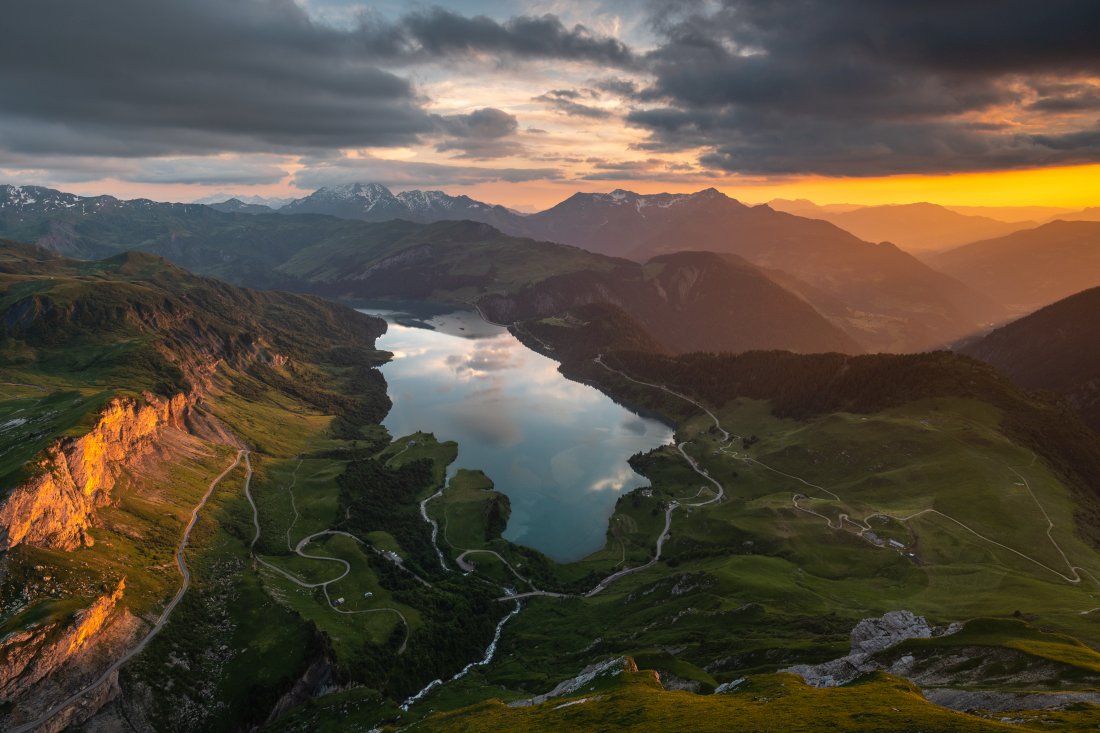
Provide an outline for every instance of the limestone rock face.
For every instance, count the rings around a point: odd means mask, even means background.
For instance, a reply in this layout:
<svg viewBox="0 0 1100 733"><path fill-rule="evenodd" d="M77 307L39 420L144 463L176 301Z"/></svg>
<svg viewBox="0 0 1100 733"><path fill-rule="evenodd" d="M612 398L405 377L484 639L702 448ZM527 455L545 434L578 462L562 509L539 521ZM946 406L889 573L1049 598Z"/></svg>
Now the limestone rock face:
<svg viewBox="0 0 1100 733"><path fill-rule="evenodd" d="M584 668L576 677L561 682L550 691L528 699L510 702L509 707L528 707L543 703L551 699L571 694L580 690L600 677L621 675L625 672L630 673L639 671L637 665L632 657L617 657Z"/></svg>
<svg viewBox="0 0 1100 733"><path fill-rule="evenodd" d="M71 550L92 542L86 530L91 526L96 508L107 504L116 479L124 467L137 460L155 444L158 431L166 426L181 427L192 402L186 395L179 394L167 401L148 394L143 402L128 398L114 399L103 409L95 426L84 436L59 440L50 447L38 465L36 474L9 494L0 505L0 550L6 550L21 543L50 549Z"/></svg>
<svg viewBox="0 0 1100 733"><path fill-rule="evenodd" d="M86 609L80 612L72 623L56 622L47 627L37 626L11 635L0 647L0 704L11 702L77 654L104 629L123 596L125 589L125 579L122 579L113 592L101 596Z"/></svg>
<svg viewBox="0 0 1100 733"><path fill-rule="evenodd" d="M846 684L862 674L883 669L882 665L873 658L877 653L890 648L908 639L940 636L956 632L961 626L955 625L944 628L934 627L924 618L906 610L889 612L878 618L867 618L858 622L851 633L851 652L846 656L817 665L798 665L782 670L800 675L809 685L817 687L830 687Z"/></svg>
<svg viewBox="0 0 1100 733"><path fill-rule="evenodd" d="M864 654L869 655L885 649L911 638L929 638L933 636L934 629L924 617L917 616L907 610L890 611L879 618L869 618L861 620L851 632L851 654Z"/></svg>

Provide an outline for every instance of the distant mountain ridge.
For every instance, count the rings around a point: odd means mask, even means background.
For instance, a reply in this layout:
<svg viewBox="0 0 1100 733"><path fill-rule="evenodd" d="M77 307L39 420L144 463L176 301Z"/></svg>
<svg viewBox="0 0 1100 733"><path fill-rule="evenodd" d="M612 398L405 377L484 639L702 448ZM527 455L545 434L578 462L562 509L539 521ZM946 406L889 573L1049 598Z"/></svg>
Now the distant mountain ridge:
<svg viewBox="0 0 1100 733"><path fill-rule="evenodd" d="M769 203L773 208L797 215L828 221L864 240L874 242L889 241L907 251L915 253L942 250L979 240L1001 236L1036 225L1037 221L1008 222L981 215L960 213L940 205L924 202L907 204L872 206L853 208L821 207L806 201L787 201L777 200Z"/></svg>
<svg viewBox="0 0 1100 733"><path fill-rule="evenodd" d="M68 211L86 214L121 208L142 208L169 205L184 206L181 204L162 204L147 199L121 200L109 195L86 197L39 186L30 186L0 185L0 214L22 216Z"/></svg>
<svg viewBox="0 0 1100 733"><path fill-rule="evenodd" d="M578 193L546 211L524 217L516 234L562 242L594 251L644 262L656 256L681 251L707 251L736 255L765 270L777 270L801 282L800 295L817 306L821 296L844 306L832 309L831 319L871 350L892 351L934 348L1004 318L1005 313L998 304L924 264L894 246L868 243L828 222L778 212L765 205L748 206L712 188L690 194L644 195L622 190L606 193Z"/></svg>
<svg viewBox="0 0 1100 733"><path fill-rule="evenodd" d="M374 222L402 219L419 223L430 223L443 220L468 220L491 224L500 228L524 217L502 206L483 203L464 195L452 196L440 190L409 190L395 195L387 186L376 183L353 183L339 186L321 188L309 195L295 200L278 209L279 214L322 214Z"/></svg>
<svg viewBox="0 0 1100 733"><path fill-rule="evenodd" d="M225 201L207 204L211 208L221 212L228 213L262 214L273 213L277 210L267 205L263 204L248 203L236 198L232 198Z"/></svg>
<svg viewBox="0 0 1100 733"><path fill-rule="evenodd" d="M998 238L980 241L925 258L930 265L1011 308L1017 314L1027 313L1094 286L1100 285L1100 222L1060 220Z"/></svg>
<svg viewBox="0 0 1100 733"><path fill-rule="evenodd" d="M31 231L45 234L38 240L51 250L98 258L112 256L135 240L145 249L193 270L236 282L355 300L383 297L421 299L493 307L492 318L511 322L522 317L553 315L578 305L604 303L625 307L668 351L711 350L736 351L752 348L784 348L802 352L825 351L862 352L863 347L798 296L740 258L704 253L678 253L644 265L566 245L508 236L487 224L469 221L442 221L424 225L399 219L373 223L326 216L222 213L208 206L163 204L132 208L121 202L101 213L55 212L21 223ZM500 304L516 299L509 312Z"/></svg>
<svg viewBox="0 0 1100 733"><path fill-rule="evenodd" d="M529 240L566 243L598 255L629 258L638 264L675 252L712 252L740 257L818 311L867 351L916 351L940 347L1003 320L1005 314L997 304L892 246L867 243L827 222L802 218L760 206L747 206L711 188L691 194L579 193L551 209L529 216L438 192L405 192L396 196L383 186L355 184L320 191L275 213L257 213L248 205L230 203L228 212L197 204L161 204L145 200L124 202L110 197L85 198L43 194L49 189L7 194L10 206L0 202L0 236L38 244L71 257L103 258L123 249L137 248L160 254L193 271L253 286L321 292L352 269L343 264L348 257L378 257L403 237L413 237L423 248L403 247L402 257L414 257L437 244L420 237L454 237L456 227L436 227L420 232L399 226L414 219L461 220L484 227L462 230L489 246L495 260L482 262L460 277L444 274L426 257L403 268L408 298L422 292L466 302L489 293L475 290L493 281L514 288L543 281L562 270L553 259L566 250L532 247ZM501 233L523 240L523 266L501 279L511 251L495 249ZM305 215L306 201L331 207ZM471 211L496 222L470 222ZM331 215L337 208L356 217ZM488 267L498 273L486 281ZM364 222L372 217L386 220L381 223Z"/></svg>
<svg viewBox="0 0 1100 733"><path fill-rule="evenodd" d="M682 252L656 257L642 265L624 262L622 266L606 272L579 271L557 275L510 293L486 296L478 303L491 319L508 322L525 321L574 310L594 304L611 305L626 313L671 353L782 349L802 353L839 352L852 354L864 351L861 345L796 294L769 278L765 273L739 257L708 252Z"/></svg>
<svg viewBox="0 0 1100 733"><path fill-rule="evenodd" d="M1100 431L1100 286L1075 294L998 329L981 339L964 347L964 353L992 364L1020 385L1032 389L1046 389L1064 395L1094 429Z"/></svg>

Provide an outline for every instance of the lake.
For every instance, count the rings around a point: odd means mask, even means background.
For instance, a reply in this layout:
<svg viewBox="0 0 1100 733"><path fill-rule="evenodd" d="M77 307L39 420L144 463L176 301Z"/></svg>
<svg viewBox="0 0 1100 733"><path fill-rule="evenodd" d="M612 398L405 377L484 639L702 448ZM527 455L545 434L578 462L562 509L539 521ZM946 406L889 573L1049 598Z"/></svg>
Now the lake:
<svg viewBox="0 0 1100 733"><path fill-rule="evenodd" d="M363 308L365 312L385 318L390 328L377 347L393 352L394 360L382 367L393 407L383 424L395 438L419 431L431 432L440 440L456 440L460 449L449 475L461 468L481 469L510 500L512 511L504 538L536 549L560 562L576 561L605 546L608 519L620 494L649 483L628 466L628 457L670 442L674 433L668 426L625 409L592 387L565 379L557 370L558 363L527 348L504 328L484 322L474 311L458 311L428 315L377 308Z"/></svg>

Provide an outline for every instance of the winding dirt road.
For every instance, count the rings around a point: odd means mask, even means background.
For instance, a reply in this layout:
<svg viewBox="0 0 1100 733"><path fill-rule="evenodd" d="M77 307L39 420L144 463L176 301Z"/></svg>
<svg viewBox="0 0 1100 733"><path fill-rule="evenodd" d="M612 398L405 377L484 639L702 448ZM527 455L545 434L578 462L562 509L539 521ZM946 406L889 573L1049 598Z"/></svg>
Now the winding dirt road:
<svg viewBox="0 0 1100 733"><path fill-rule="evenodd" d="M612 584L622 578L651 568L661 559L664 545L670 534L673 513L678 508L698 508L719 502L725 498L725 487L717 480L691 456L684 450L689 441L683 441L676 445L678 451L692 469L696 473L714 486L716 490L715 496L704 501L689 503L673 500L666 506L664 527L657 539L654 556L647 562L641 565L620 570L606 577L590 590L582 594L568 594L537 590L501 597L499 601L515 600L532 597L576 598L579 597L590 598L604 591ZM717 418L709 409L688 397L663 386L635 379L603 363L601 353L593 360L603 367L633 382L664 391L694 405L707 414L713 421L717 430L722 434L724 443L730 441L731 437L740 438L726 430ZM508 565L517 578L532 585ZM458 559L460 561L472 551L467 551Z"/></svg>
<svg viewBox="0 0 1100 733"><path fill-rule="evenodd" d="M307 583L291 573L265 560L255 552L255 546L260 537L261 531L258 515L258 509L250 490L252 471L247 451L245 457L248 467L248 475L246 479L244 492L253 512L254 535L250 544L250 553L254 561L299 586L308 589L321 588L330 609L338 613L349 615L373 613L394 613L405 627L405 637L397 653L402 654L406 649L411 631L406 617L396 608L363 609L354 611L339 608L332 600L329 594L328 586L346 577L351 571L351 563L341 558L309 554L302 550L316 538L324 536L337 535L348 537L381 555L382 553L351 533L338 530L322 530L301 539L293 549L296 555L307 559L334 562L343 565L343 572L335 578L317 583ZM429 583L414 573L411 573L418 581L430 587ZM301 460L293 473L295 483ZM297 510L295 505L295 523L297 519ZM290 542L288 528L288 548ZM402 567L402 563L394 563ZM293 491L291 497L293 503Z"/></svg>
<svg viewBox="0 0 1100 733"><path fill-rule="evenodd" d="M690 403L698 408L710 417L723 437L722 442L728 442L731 436L741 440L742 436L730 433L723 427L713 412L705 406L685 395L667 388L665 386L636 379L606 364L603 360L603 354L598 354L593 361L605 369L621 376L629 381L645 386L656 388Z"/></svg>
<svg viewBox="0 0 1100 733"><path fill-rule="evenodd" d="M881 517L907 524L912 520L927 515L935 515L957 526L982 541L1011 553L1045 570L1071 584L1080 584L1085 576L1100 587L1100 581L1086 568L1074 565L1053 535L1056 526L1032 489L1026 477L1011 466L1005 466L1022 481L1017 484L1025 489L1047 523L1046 537L1068 567L1068 575L1029 555L983 534L960 520L934 508L928 508L903 516L882 512L873 512L862 519L854 518L846 513L839 513L835 522L831 517L799 504L799 494L792 496L792 504L795 509L823 520L830 529L841 531L851 531L863 539L873 530L869 523L872 518ZM729 455L736 460L755 465L827 494L832 500L843 503L841 497L827 488L808 481L804 478L781 471L749 456L734 452Z"/></svg>
<svg viewBox="0 0 1100 733"><path fill-rule="evenodd" d="M246 483L251 479L252 472L248 457L248 450L238 450L236 458L233 463L211 482L198 504L192 510L189 521L183 530L176 554L176 559L183 581L179 589L163 610L151 629L138 643L113 663L98 677L91 683L58 703L36 719L12 729L8 733L26 733L42 726L55 716L77 702L84 696L100 687L127 662L142 652L150 642L164 627L175 609L189 588L191 580L191 574L186 564L185 553L191 532L197 522L199 513L205 505L216 487L226 476L239 466L243 457L248 468Z"/></svg>

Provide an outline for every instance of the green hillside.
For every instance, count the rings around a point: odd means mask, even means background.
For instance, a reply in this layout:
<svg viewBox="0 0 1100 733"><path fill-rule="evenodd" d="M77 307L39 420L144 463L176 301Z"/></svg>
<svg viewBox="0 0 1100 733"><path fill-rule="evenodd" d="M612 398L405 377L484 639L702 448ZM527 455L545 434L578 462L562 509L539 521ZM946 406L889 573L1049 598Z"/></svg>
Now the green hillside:
<svg viewBox="0 0 1100 733"><path fill-rule="evenodd" d="M1004 716L1049 730L1074 730L1097 715L1097 708L1074 702L1066 712L1015 712L1011 700L1018 695L1091 694L1100 684L1094 619L1100 563L1095 527L1100 501L1088 481L1100 449L1091 433L1058 407L1020 390L979 362L943 353L903 357L777 354L663 356L637 353L604 354L602 367L588 352L592 327L575 316L524 325L521 332L535 347L564 359L567 373L597 384L623 402L677 417L677 439L702 471L725 487L723 497L670 446L632 459L653 486L621 497L609 522L607 547L578 563L558 567L487 532L491 492L473 478L443 492L431 515L439 522L444 554L472 565L476 574L528 594L524 609L506 628L494 662L436 691L406 716L387 719L396 730L432 711L414 730L668 730L672 719L692 730L818 730L822 724L845 730L1002 730ZM923 643L919 640L876 654L874 668L910 679L863 675L849 686L818 690L776 673L798 664L818 664L848 654L852 629L863 620L899 610L913 611L941 629L966 622L964 629ZM548 692L592 664L627 655L660 675L665 691L644 674L629 684L586 688L526 709L501 705ZM349 692L293 713L277 730L332 730L379 720L379 708ZM917 688L929 696L960 689L1010 707L964 715L926 702ZM659 561L649 564L667 513L671 529ZM744 679L732 695L709 696L715 686ZM624 567L641 569L601 588L601 580ZM683 398L654 385L664 386L711 409L714 419Z"/></svg>

